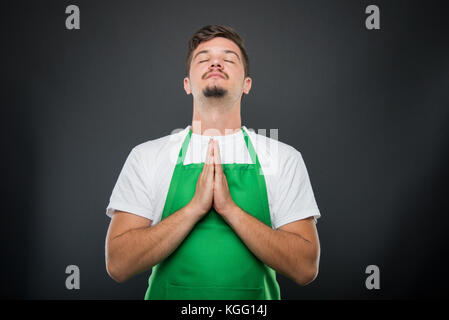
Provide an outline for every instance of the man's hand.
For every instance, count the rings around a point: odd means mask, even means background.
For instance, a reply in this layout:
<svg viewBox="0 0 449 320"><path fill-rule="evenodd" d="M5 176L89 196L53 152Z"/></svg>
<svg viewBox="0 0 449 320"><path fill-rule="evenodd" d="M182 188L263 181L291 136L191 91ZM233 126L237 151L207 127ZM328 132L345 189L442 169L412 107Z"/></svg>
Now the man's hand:
<svg viewBox="0 0 449 320"><path fill-rule="evenodd" d="M215 211L221 215L225 216L231 212L237 207L237 206L233 200L229 190L229 187L227 181L226 176L223 171L220 154L218 142L214 140L213 147L213 158L215 170L214 171L213 204Z"/></svg>
<svg viewBox="0 0 449 320"><path fill-rule="evenodd" d="M213 159L214 147L213 149L214 143L212 139L209 142L206 158L202 171L198 179L196 189L194 196L188 205L193 213L200 216L200 218L210 211L213 203L214 190L214 163Z"/></svg>

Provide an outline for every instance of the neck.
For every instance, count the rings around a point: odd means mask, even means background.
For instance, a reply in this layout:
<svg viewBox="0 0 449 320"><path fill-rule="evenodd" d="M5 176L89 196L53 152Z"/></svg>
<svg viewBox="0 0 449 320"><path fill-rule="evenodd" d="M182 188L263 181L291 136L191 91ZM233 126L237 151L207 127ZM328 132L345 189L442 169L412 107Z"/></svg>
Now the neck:
<svg viewBox="0 0 449 320"><path fill-rule="evenodd" d="M192 133L209 136L219 136L231 134L241 130L240 101L231 106L225 106L217 104L202 105L194 101L192 128Z"/></svg>

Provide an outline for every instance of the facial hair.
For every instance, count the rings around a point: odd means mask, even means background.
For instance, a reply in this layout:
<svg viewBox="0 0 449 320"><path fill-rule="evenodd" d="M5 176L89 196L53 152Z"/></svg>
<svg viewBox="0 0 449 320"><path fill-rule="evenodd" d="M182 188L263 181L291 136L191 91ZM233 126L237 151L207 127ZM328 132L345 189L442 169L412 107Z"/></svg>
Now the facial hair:
<svg viewBox="0 0 449 320"><path fill-rule="evenodd" d="M227 94L227 90L216 86L212 87L207 86L207 87L203 89L203 93L205 97L221 98Z"/></svg>

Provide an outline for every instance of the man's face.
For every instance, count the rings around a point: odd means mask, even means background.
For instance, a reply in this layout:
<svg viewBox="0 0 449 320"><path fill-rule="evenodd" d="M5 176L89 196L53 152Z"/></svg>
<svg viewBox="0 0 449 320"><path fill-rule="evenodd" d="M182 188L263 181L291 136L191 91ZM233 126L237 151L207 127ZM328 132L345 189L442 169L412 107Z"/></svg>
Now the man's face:
<svg viewBox="0 0 449 320"><path fill-rule="evenodd" d="M224 98L232 101L236 101L241 98L242 93L247 94L251 87L251 79L248 77L244 78L244 67L242 54L238 46L233 41L221 37L217 37L202 43L193 51L189 77L184 78L184 87L187 94L192 93L193 97L200 100L211 98L216 99Z"/></svg>

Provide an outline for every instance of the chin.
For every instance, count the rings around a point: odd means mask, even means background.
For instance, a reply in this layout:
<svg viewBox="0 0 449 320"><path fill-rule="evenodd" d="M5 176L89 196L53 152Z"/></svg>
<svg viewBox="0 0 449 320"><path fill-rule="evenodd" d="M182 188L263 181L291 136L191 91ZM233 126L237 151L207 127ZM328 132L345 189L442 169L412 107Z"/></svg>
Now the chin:
<svg viewBox="0 0 449 320"><path fill-rule="evenodd" d="M220 86L216 86L208 86L203 89L203 95L206 97L220 98L225 96L228 92L227 89L224 88Z"/></svg>

